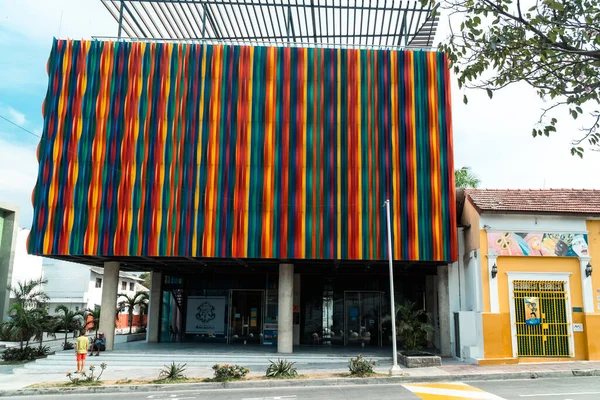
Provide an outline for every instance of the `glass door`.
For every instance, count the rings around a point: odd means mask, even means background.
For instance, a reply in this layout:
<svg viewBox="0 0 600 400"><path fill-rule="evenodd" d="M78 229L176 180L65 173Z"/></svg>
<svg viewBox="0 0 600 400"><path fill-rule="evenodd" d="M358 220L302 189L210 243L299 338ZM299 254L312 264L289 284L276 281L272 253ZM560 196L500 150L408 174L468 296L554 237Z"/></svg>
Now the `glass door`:
<svg viewBox="0 0 600 400"><path fill-rule="evenodd" d="M263 332L264 290L230 290L229 315L229 343L256 344L260 344Z"/></svg>
<svg viewBox="0 0 600 400"><path fill-rule="evenodd" d="M344 344L348 346L381 346L381 292L355 291L346 291L344 295L345 325Z"/></svg>

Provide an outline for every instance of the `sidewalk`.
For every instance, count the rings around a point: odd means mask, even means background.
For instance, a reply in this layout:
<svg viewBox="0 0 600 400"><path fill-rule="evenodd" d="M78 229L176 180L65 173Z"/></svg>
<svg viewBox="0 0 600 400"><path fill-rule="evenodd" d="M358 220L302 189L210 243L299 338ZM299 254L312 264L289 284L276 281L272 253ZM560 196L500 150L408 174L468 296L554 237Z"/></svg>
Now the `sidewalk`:
<svg viewBox="0 0 600 400"><path fill-rule="evenodd" d="M328 377L319 379L318 375L334 373L348 373L347 366L338 364L299 366L298 373L304 375L311 375L309 379L297 379L289 381L245 381L229 383L227 387L273 387L278 385L289 386L322 386L356 384L404 383L446 381L466 381L571 377L576 376L600 376L600 362L591 362L581 361L488 366L482 366L463 364L453 360L445 360L445 366L413 369L403 368L402 371L405 375L401 377L353 378L334 378ZM84 393L89 390L96 392L129 392L133 390L175 390L192 389L196 390L222 388L226 385L211 383L191 383L176 385L148 385L133 387L110 386L106 387L21 390L27 386L43 382L67 382L66 371L62 374L52 373L25 374L17 373L0 375L0 397L21 394L48 394L65 392L74 393ZM161 368L127 367L110 368L110 364L101 378L105 381L113 381L126 378L134 380L147 379L157 379ZM187 368L184 375L194 378L212 377L214 371L208 366ZM391 366L390 362L385 361L376 367L376 372L386 374ZM251 370L250 376L259 377L264 375L264 368L257 367ZM92 363L99 365L103 357L88 357L88 366ZM165 364L170 362L165 357Z"/></svg>

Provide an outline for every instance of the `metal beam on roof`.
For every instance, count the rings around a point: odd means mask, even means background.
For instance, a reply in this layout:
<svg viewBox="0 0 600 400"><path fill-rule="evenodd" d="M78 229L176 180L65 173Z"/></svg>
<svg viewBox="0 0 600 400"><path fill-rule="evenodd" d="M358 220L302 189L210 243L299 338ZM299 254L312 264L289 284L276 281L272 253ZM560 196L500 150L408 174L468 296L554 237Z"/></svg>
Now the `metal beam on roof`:
<svg viewBox="0 0 600 400"><path fill-rule="evenodd" d="M436 7L424 6L417 0L189 0L100 0L118 23L117 40L144 41L171 41L224 44L274 45L300 47L393 48L402 47L432 49L439 19ZM110 37L97 37L97 39L115 39Z"/></svg>

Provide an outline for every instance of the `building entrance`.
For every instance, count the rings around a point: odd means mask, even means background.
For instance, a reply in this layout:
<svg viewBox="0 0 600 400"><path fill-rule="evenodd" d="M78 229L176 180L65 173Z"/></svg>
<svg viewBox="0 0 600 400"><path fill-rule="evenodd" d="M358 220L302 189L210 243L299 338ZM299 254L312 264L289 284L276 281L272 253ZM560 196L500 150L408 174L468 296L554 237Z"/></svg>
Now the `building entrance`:
<svg viewBox="0 0 600 400"><path fill-rule="evenodd" d="M378 291L344 291L345 325L344 345L349 346L381 346L381 299L382 293Z"/></svg>
<svg viewBox="0 0 600 400"><path fill-rule="evenodd" d="M229 300L229 314L228 343L249 343L259 344L262 342L264 306L264 290L239 290L235 289L230 291Z"/></svg>

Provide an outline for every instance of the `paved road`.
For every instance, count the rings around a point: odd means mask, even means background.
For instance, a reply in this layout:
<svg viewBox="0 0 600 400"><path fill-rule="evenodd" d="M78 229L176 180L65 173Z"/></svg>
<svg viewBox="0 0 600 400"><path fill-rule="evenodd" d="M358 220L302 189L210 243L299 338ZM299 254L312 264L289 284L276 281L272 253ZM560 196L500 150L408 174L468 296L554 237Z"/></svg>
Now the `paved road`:
<svg viewBox="0 0 600 400"><path fill-rule="evenodd" d="M204 399L217 400L293 400L330 399L367 400L371 399L420 400L455 400L462 399L501 400L600 400L600 377L578 377L563 379L526 380L455 383L435 383L399 385L395 384L365 385L326 387L279 388L269 389L244 389L176 391L152 393L89 394L50 396L14 397L15 399L48 400L88 399L105 400L126 396L128 400L200 400Z"/></svg>

